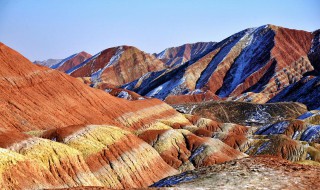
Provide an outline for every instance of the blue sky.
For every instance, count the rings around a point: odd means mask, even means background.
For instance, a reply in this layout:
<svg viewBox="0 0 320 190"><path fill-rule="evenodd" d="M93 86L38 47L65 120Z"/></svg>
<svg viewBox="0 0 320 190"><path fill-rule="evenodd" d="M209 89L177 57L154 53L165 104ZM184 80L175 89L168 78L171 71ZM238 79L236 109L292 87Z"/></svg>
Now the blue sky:
<svg viewBox="0 0 320 190"><path fill-rule="evenodd" d="M42 60L50 58L65 58L72 54L83 50L93 54L109 47L121 45L131 45L150 53L159 52L167 47L176 46L189 42L208 41L219 41L237 32L246 28L260 26L268 23L291 28L313 31L320 28L320 0L269 0L265 1L251 0L157 0L53 0L0 0L0 41L18 51L31 60Z"/></svg>

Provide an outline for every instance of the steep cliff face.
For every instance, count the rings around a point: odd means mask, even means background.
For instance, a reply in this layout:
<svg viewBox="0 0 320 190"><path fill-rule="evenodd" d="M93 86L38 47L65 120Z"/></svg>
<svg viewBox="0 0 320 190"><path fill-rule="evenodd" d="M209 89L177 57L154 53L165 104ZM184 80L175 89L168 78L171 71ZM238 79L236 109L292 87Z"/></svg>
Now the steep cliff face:
<svg viewBox="0 0 320 190"><path fill-rule="evenodd" d="M312 45L313 34L309 32L290 29L270 25L266 25L257 28L253 28L242 31L214 45L201 54L182 65L171 68L165 71L149 73L141 78L131 83L124 85L123 87L143 95L164 99L174 95L181 95L200 94L208 92L212 93L223 99L227 99L258 102L263 103L267 101L278 93L284 88L302 78L305 73L314 70L313 65L309 62L308 53Z"/></svg>
<svg viewBox="0 0 320 190"><path fill-rule="evenodd" d="M120 46L118 47L110 48L103 51L97 54L88 60L75 67L70 69L65 72L69 74L74 77L90 77L91 83L92 85L96 85L100 83L105 83L110 85L119 86L133 81L139 78L148 72L160 70L166 68L165 64L161 61L157 59L152 55L147 54L141 51L134 47L128 46Z"/></svg>

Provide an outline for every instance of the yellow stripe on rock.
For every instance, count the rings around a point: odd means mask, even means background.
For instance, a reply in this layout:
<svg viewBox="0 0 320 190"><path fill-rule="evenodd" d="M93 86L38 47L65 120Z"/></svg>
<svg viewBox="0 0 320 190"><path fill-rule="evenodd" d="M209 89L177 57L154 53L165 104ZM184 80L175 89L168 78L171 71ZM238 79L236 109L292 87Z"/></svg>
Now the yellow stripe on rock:
<svg viewBox="0 0 320 190"><path fill-rule="evenodd" d="M1 148L0 149L0 176L2 176L3 172L7 171L6 170L14 165L15 165L20 161L24 161L25 159L26 158L22 155L13 151ZM2 178L1 179L2 181Z"/></svg>
<svg viewBox="0 0 320 190"><path fill-rule="evenodd" d="M168 105L163 103L163 104L158 105L151 107L142 109L133 113L134 112L131 112L124 114L121 116L116 119L125 125L128 127L132 127L134 124L139 122L145 118L153 118L151 117L158 114L162 114L168 111L173 109L172 107ZM158 120L168 125L167 122L172 124L175 123L179 122L182 123L189 123L187 119L182 116L184 115L180 114L177 113L173 115L164 119Z"/></svg>
<svg viewBox="0 0 320 190"><path fill-rule="evenodd" d="M91 125L89 126L88 126L84 129L77 133L67 137L64 141L66 144L82 152L84 157L87 158L89 155L94 154L100 151L107 146L111 145L118 141L120 139L129 134L131 133L117 127L100 125L102 126L96 125Z"/></svg>
<svg viewBox="0 0 320 190"><path fill-rule="evenodd" d="M79 151L61 143L44 139L34 137L19 143L22 146L15 145L8 148L16 151L30 159L40 161L41 165L48 169L50 167L50 163L54 163L58 162L59 163L61 159L74 156L79 156L83 155Z"/></svg>
<svg viewBox="0 0 320 190"><path fill-rule="evenodd" d="M172 129L171 127L161 122L156 122L149 125L146 125L142 128L135 131L135 134L138 135L139 135L146 131L151 130L167 130Z"/></svg>
<svg viewBox="0 0 320 190"><path fill-rule="evenodd" d="M159 154L167 150L169 150L173 147L174 147L179 150L180 149L178 144L180 143L184 143L184 137L181 132L183 131L187 132L186 130L168 130L168 131L161 135L158 140L154 145L153 148L156 149ZM190 132L188 130L189 134Z"/></svg>

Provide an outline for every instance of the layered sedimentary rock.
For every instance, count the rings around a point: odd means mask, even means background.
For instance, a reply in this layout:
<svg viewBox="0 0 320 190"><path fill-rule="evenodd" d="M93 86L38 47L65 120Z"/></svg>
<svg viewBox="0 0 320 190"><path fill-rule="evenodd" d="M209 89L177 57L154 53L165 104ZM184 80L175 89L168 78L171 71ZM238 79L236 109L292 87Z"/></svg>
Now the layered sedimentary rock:
<svg viewBox="0 0 320 190"><path fill-rule="evenodd" d="M74 78L57 71L35 65L13 50L1 44L0 48L1 76L0 86L3 91L1 98L1 148L7 148L20 154L27 160L37 160L40 168L44 168L53 178L58 178L56 184L63 186L103 185L102 180L95 176L86 160L82 151L69 145L56 142L59 137L53 137L48 140L29 136L42 134L43 130L71 127L66 131L71 134L77 131L77 124L106 124L113 125L131 130L138 129L153 122L158 119L168 120L180 117L188 122L184 117L169 106L157 100L140 100L134 102L116 98L100 90L90 88ZM147 186L167 175L173 174L173 169L163 161L156 151L144 142L144 145L131 155L123 163L135 162L141 148L154 156L145 155L158 162L163 162L163 166L159 165L161 169L152 167L147 170L141 170L141 178L131 185L135 187ZM13 181L8 184L10 188L16 181L23 180L12 177ZM42 187L41 184L32 186L36 182L28 182L32 188ZM7 157L11 152L3 152L1 156ZM50 186L58 187L53 180ZM114 187L120 187L126 183L121 183ZM2 178L7 179L4 173ZM97 150L93 147L91 151ZM14 170L9 167L9 171ZM20 133L25 131L27 134ZM46 183L42 184L46 187Z"/></svg>
<svg viewBox="0 0 320 190"><path fill-rule="evenodd" d="M185 116L160 100L154 99L141 99L130 101L112 96L99 89L93 89L74 78L63 73L45 67L34 65L18 53L3 44L0 44L0 60L1 66L0 77L0 86L3 91L0 95L1 128L0 133L0 183L2 188L9 189L29 188L33 189L87 186L103 186L109 188L133 188L146 187L163 178L191 168L211 165L247 156L217 139L212 139L206 131L211 132L215 131L213 127L220 124L191 116ZM161 135L158 140L156 136L149 136L148 133ZM163 130L163 134L156 132Z"/></svg>
<svg viewBox="0 0 320 190"><path fill-rule="evenodd" d="M211 49L215 43L216 42L200 42L196 43L186 44L176 47L172 47L168 48L157 54L155 54L156 57L161 60L167 65L171 67L174 66L180 65L196 57L209 49Z"/></svg>
<svg viewBox="0 0 320 190"><path fill-rule="evenodd" d="M49 171L42 167L35 161L31 160L20 154L16 152L6 149L0 148L0 189L39 189L59 187L68 187L53 177L53 175ZM31 180L25 180L27 179L33 179Z"/></svg>
<svg viewBox="0 0 320 190"><path fill-rule="evenodd" d="M65 72L70 69L77 66L78 65L90 58L92 55L86 52L82 51L82 52L75 54L72 55L64 59L60 62L56 64L51 66L50 68L59 70L60 71Z"/></svg>
<svg viewBox="0 0 320 190"><path fill-rule="evenodd" d="M53 138L81 152L85 161L93 174L103 186L114 189L115 188L124 188L145 187L166 176L175 174L177 171L164 162L156 150L133 134L126 130L111 126L99 125L90 125L86 126L69 127L45 132L41 136L51 139Z"/></svg>
<svg viewBox="0 0 320 190"><path fill-rule="evenodd" d="M168 48L158 54L150 55L130 46L122 46L106 49L80 64L61 69L72 76L77 77L90 86L107 90L111 86L136 92L142 96L154 97L164 100L169 103L176 101L180 103L222 99L261 103L267 102L281 92L294 85L300 80L304 81L303 76L319 75L319 30L312 33L304 31L285 28L272 25L265 25L260 27L243 30L217 43L211 42L201 42L193 44L187 44L177 47ZM298 101L310 106L306 99L293 97L289 94L281 95L281 101ZM277 96L275 100L280 100Z"/></svg>
<svg viewBox="0 0 320 190"><path fill-rule="evenodd" d="M266 125L262 127L257 131L256 130L256 134L261 135L285 134L287 137L295 140L305 141L311 143L320 143L319 136L320 138L320 112L317 110L313 110L315 111L310 111L305 113L293 120L286 120L284 121Z"/></svg>
<svg viewBox="0 0 320 190"><path fill-rule="evenodd" d="M314 66L310 61L308 57L308 52L310 51L314 34L309 32L284 28L271 25L267 25L256 28L247 29L231 36L207 49L186 63L176 67L170 68L165 71L149 73L141 78L122 87L134 91L139 94L164 99L173 95L198 94L209 92L214 94L221 98L228 98L232 100L237 100L259 102L264 103L274 96L287 86L297 81L302 78L304 74L314 70Z"/></svg>
<svg viewBox="0 0 320 190"><path fill-rule="evenodd" d="M118 126L139 127L155 119L169 117L178 113L169 106L156 99L131 102L113 97L102 91L90 88L78 80L57 71L35 65L31 63L25 58L13 50L1 44L0 51L0 59L2 68L0 72L1 77L0 85L4 92L0 94L1 99L0 110L2 117L0 118L2 125L2 129L11 128L21 131L28 131L33 130L64 127L69 125L84 124L115 124ZM136 116L135 112L140 112ZM138 116L139 120L134 118Z"/></svg>
<svg viewBox="0 0 320 190"><path fill-rule="evenodd" d="M319 165L320 157L320 150L319 141L320 133L319 120L319 110L313 110L305 113L299 116L295 119L288 119L281 121L264 125L254 132L253 136L247 139L246 145L242 151L250 155L271 155L276 156L292 161L306 164Z"/></svg>
<svg viewBox="0 0 320 190"><path fill-rule="evenodd" d="M110 48L100 52L81 64L66 71L69 74L74 77L90 77L91 85L94 86L100 83L105 83L109 85L120 86L127 83L131 82L139 78L145 74L152 71L157 71L166 68L165 64L161 61L157 59L152 55L147 54L141 51L134 47L128 46L120 46L118 47Z"/></svg>
<svg viewBox="0 0 320 190"><path fill-rule="evenodd" d="M245 157L246 155L234 149L217 139L205 137L199 137L201 134L198 136L191 132L187 130L179 129L164 129L160 130L147 130L140 134L139 137L150 144L158 151L160 155L167 163L173 167L182 171L190 170L191 169L210 165L224 162L233 159Z"/></svg>
<svg viewBox="0 0 320 190"><path fill-rule="evenodd" d="M319 86L320 82L320 77L318 76L308 76L303 78L297 82L287 87L269 101L270 103L275 102L300 102L308 106L309 109L316 109L320 107L320 103L319 98L320 90Z"/></svg>
<svg viewBox="0 0 320 190"><path fill-rule="evenodd" d="M287 87L268 102L290 101L300 102L308 106L309 109L316 109L320 107L319 95L320 90L319 86L320 82L319 74L320 70L320 59L319 61L320 53L320 30L316 30L318 31L313 32L314 37L312 41L312 45L310 50L308 54L308 57L314 68L314 70L306 74L307 76L292 84Z"/></svg>

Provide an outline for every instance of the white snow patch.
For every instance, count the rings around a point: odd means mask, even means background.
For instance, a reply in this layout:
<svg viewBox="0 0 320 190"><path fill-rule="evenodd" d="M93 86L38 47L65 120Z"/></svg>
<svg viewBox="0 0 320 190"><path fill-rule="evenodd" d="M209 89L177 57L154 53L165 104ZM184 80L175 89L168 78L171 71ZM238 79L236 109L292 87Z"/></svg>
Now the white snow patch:
<svg viewBox="0 0 320 190"><path fill-rule="evenodd" d="M151 91L147 94L145 95L151 97L157 94L163 89L163 85L161 85Z"/></svg>

